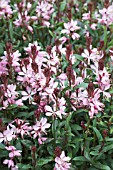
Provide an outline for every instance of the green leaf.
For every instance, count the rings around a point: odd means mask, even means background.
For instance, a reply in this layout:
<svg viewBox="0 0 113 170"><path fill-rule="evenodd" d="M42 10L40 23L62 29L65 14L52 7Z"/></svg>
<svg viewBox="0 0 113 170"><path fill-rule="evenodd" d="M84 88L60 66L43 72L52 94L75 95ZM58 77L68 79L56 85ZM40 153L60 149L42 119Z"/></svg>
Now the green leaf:
<svg viewBox="0 0 113 170"><path fill-rule="evenodd" d="M99 141L103 141L103 138L101 134L97 128L95 127L93 127L94 132L95 132L97 137Z"/></svg>
<svg viewBox="0 0 113 170"><path fill-rule="evenodd" d="M67 2L66 4L66 0L62 1L64 2L61 2L60 7L60 11L63 12L65 10Z"/></svg>
<svg viewBox="0 0 113 170"><path fill-rule="evenodd" d="M52 31L50 29L49 32L52 37L54 37L54 35Z"/></svg>
<svg viewBox="0 0 113 170"><path fill-rule="evenodd" d="M106 146L103 148L103 151L106 152L113 149L113 144L111 144Z"/></svg>
<svg viewBox="0 0 113 170"><path fill-rule="evenodd" d="M100 169L101 170L110 170L112 169L108 166L100 163L101 162L95 162L97 163L93 163L93 164L95 167Z"/></svg>
<svg viewBox="0 0 113 170"><path fill-rule="evenodd" d="M105 141L110 142L108 141L113 141L113 138L109 138L107 137L106 136Z"/></svg>
<svg viewBox="0 0 113 170"><path fill-rule="evenodd" d="M78 130L82 130L81 126L80 126L76 124L75 124L71 126L72 128L72 130L77 131Z"/></svg>
<svg viewBox="0 0 113 170"><path fill-rule="evenodd" d="M33 144L30 140L21 140L21 143L25 145L26 147L30 149Z"/></svg>
<svg viewBox="0 0 113 170"><path fill-rule="evenodd" d="M12 41L13 39L13 26L11 21L10 20L9 27L9 31L11 39Z"/></svg>
<svg viewBox="0 0 113 170"><path fill-rule="evenodd" d="M0 43L0 55L2 55L4 51L4 47L2 43Z"/></svg>
<svg viewBox="0 0 113 170"><path fill-rule="evenodd" d="M92 151L91 150L90 155L98 155L99 154L98 150L96 151Z"/></svg>
<svg viewBox="0 0 113 170"><path fill-rule="evenodd" d="M80 55L76 54L75 55L74 54L75 58L81 61L84 61L84 57Z"/></svg>
<svg viewBox="0 0 113 170"><path fill-rule="evenodd" d="M67 129L68 129L72 115L73 114L69 114L67 118L66 117L65 125Z"/></svg>
<svg viewBox="0 0 113 170"><path fill-rule="evenodd" d="M75 157L74 156L73 161L80 161L84 162L85 161L86 163L87 159L83 156L77 156L79 157Z"/></svg>
<svg viewBox="0 0 113 170"><path fill-rule="evenodd" d="M1 143L0 144L0 149L4 149L5 147L5 145Z"/></svg>
<svg viewBox="0 0 113 170"><path fill-rule="evenodd" d="M19 107L21 108L19 109L28 109L28 107L24 105Z"/></svg>
<svg viewBox="0 0 113 170"><path fill-rule="evenodd" d="M88 150L84 150L84 156L89 162L93 162L89 153Z"/></svg>
<svg viewBox="0 0 113 170"><path fill-rule="evenodd" d="M28 170L30 168L31 170L32 166L28 164L27 165L20 163L18 163L17 166L22 170Z"/></svg>
<svg viewBox="0 0 113 170"><path fill-rule="evenodd" d="M53 157L49 157L47 158L43 158L39 159L39 162L38 160L37 165L42 166L48 163L49 161L50 163L53 159Z"/></svg>
<svg viewBox="0 0 113 170"><path fill-rule="evenodd" d="M28 118L34 115L34 111L33 111L29 113L28 113L26 117L27 118Z"/></svg>
<svg viewBox="0 0 113 170"><path fill-rule="evenodd" d="M19 106L15 104L11 104L13 105L10 105L8 109L13 109L18 107Z"/></svg>

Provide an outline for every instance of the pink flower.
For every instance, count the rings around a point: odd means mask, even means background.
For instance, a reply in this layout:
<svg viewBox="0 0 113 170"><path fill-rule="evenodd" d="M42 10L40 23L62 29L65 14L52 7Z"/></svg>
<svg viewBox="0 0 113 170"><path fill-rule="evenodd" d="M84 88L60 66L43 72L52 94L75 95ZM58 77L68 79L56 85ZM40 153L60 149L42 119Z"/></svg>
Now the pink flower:
<svg viewBox="0 0 113 170"><path fill-rule="evenodd" d="M23 106L22 99L19 99L15 101L15 104L19 106Z"/></svg>
<svg viewBox="0 0 113 170"><path fill-rule="evenodd" d="M21 134L22 139L24 135L29 135L30 133L28 132L32 130L32 128L33 127L29 126L29 123L25 123L25 121L17 118L18 119L16 119L8 125L11 129L16 135ZM16 126L12 124L15 123L16 123Z"/></svg>
<svg viewBox="0 0 113 170"><path fill-rule="evenodd" d="M3 163L4 164L8 164L8 168L10 168L14 167L14 162L11 158L10 160L6 159L5 159Z"/></svg>
<svg viewBox="0 0 113 170"><path fill-rule="evenodd" d="M63 97L60 99L58 99L58 103L57 103L59 107L57 111L56 108L56 107L54 104L53 109L49 106L47 104L45 107L46 112L46 116L52 116L56 117L57 116L61 119L62 119L62 115L67 115L67 113L65 113L65 107L66 109L65 104L66 102L64 98Z"/></svg>
<svg viewBox="0 0 113 170"><path fill-rule="evenodd" d="M25 6L26 6L25 2L21 2L19 3L23 9L23 10L21 13L20 10L16 4L16 10L13 12L18 12L18 19L16 19L13 23L17 26L15 27L23 26L21 27L25 27L32 33L33 33L33 29L30 25L30 22L33 21L37 20L37 17L35 16L28 16L28 13L32 5L29 3L27 3L27 10Z"/></svg>
<svg viewBox="0 0 113 170"><path fill-rule="evenodd" d="M89 114L90 118L93 118L94 114L96 114L100 111L103 111L104 104L101 102L100 102L99 98L100 100L100 96L101 90L99 89L95 89L93 93L93 96L88 98L87 101L85 99L83 102L84 105L88 105L90 107Z"/></svg>
<svg viewBox="0 0 113 170"><path fill-rule="evenodd" d="M96 84L100 85L99 86L99 90L100 89L104 96L109 97L110 97L110 94L108 92L104 92L109 89L111 85L110 83L110 79L109 76L110 76L105 67L104 66L103 70L99 70L99 66L98 63L95 63L95 66L91 66L91 68L95 70L94 73L96 76L96 80L98 81L93 83Z"/></svg>
<svg viewBox="0 0 113 170"><path fill-rule="evenodd" d="M47 140L47 138L41 137L39 137L38 140L39 144L43 144L43 142Z"/></svg>
<svg viewBox="0 0 113 170"><path fill-rule="evenodd" d="M15 68L15 67L19 67L20 66L19 61L20 59L19 58L21 55L18 50L14 52L10 52L10 61L11 65ZM9 54L8 56L7 51L4 51L4 56L2 57L3 61L7 62L8 64L9 58Z"/></svg>
<svg viewBox="0 0 113 170"><path fill-rule="evenodd" d="M16 85L10 84L12 85L8 85L7 88L7 92L6 90L5 95L6 97L15 99L18 94L19 93L15 91L16 89Z"/></svg>
<svg viewBox="0 0 113 170"><path fill-rule="evenodd" d="M100 10L99 9L100 17L96 12L96 18L97 18L99 23L105 24L107 26L111 25L113 22L113 2L111 6L110 4L108 8L104 8Z"/></svg>
<svg viewBox="0 0 113 170"><path fill-rule="evenodd" d="M90 27L92 30L96 30L97 24L93 23L93 25L92 23Z"/></svg>
<svg viewBox="0 0 113 170"><path fill-rule="evenodd" d="M9 156L11 159L15 157L16 155L17 157L20 156L22 155L20 153L23 151L17 150L16 149L14 146L8 146L10 147L6 147L5 146L6 150L11 151L9 154Z"/></svg>
<svg viewBox="0 0 113 170"><path fill-rule="evenodd" d="M8 17L12 14L12 10L9 4L9 0L1 0L0 3L0 19L2 15L3 16L5 17L5 14L9 15L8 16Z"/></svg>
<svg viewBox="0 0 113 170"><path fill-rule="evenodd" d="M54 11L53 5L46 1L40 1L42 2L38 2L38 4L36 8L36 12L38 17L39 17L39 21L41 17L41 20L42 24L48 27L50 26L50 22L49 21L51 16Z"/></svg>
<svg viewBox="0 0 113 170"><path fill-rule="evenodd" d="M4 74L3 73L7 74L8 72L6 71L8 71L6 67L7 62L5 61L1 61L0 64L0 75Z"/></svg>
<svg viewBox="0 0 113 170"><path fill-rule="evenodd" d="M39 137L38 140L39 144L42 144L44 140L45 141L47 138L41 136L44 134L48 134L46 133L46 129L47 129L51 126L48 122L47 124L47 119L42 117L40 121L37 121L35 125L33 127L33 131L30 133L35 135L33 135L34 139L38 136Z"/></svg>
<svg viewBox="0 0 113 170"><path fill-rule="evenodd" d="M22 91L22 95L23 95L22 100L26 100L29 99L29 103L31 103L33 101L33 98L32 95L34 95L36 93L36 90L33 89L28 86L26 87L26 91ZM28 91L26 92L26 91Z"/></svg>
<svg viewBox="0 0 113 170"><path fill-rule="evenodd" d="M88 66L90 63L90 61L96 62L100 60L103 56L103 52L101 55L99 52L97 49L97 48L92 49L92 47L90 47L90 52L86 49L84 49L84 53L81 54L83 57L88 59Z"/></svg>
<svg viewBox="0 0 113 170"><path fill-rule="evenodd" d="M111 49L109 50L111 59L113 62L113 50Z"/></svg>
<svg viewBox="0 0 113 170"><path fill-rule="evenodd" d="M9 130L5 130L2 134L0 131L0 143L4 141L5 142L9 142L13 139L14 135L13 137L13 131Z"/></svg>
<svg viewBox="0 0 113 170"><path fill-rule="evenodd" d="M14 67L17 66L15 67L20 66L19 61L20 59L19 58L21 55L18 50L14 52L13 52L11 56L12 58L12 66Z"/></svg>
<svg viewBox="0 0 113 170"><path fill-rule="evenodd" d="M67 163L70 161L70 157L66 157L65 154L65 153L63 150L60 156L55 158L55 162L56 162L54 169L55 170L69 170L71 165L71 163Z"/></svg>
<svg viewBox="0 0 113 170"><path fill-rule="evenodd" d="M82 19L85 20L90 20L91 16L90 18L90 11L89 13L85 13L82 15Z"/></svg>
<svg viewBox="0 0 113 170"><path fill-rule="evenodd" d="M71 20L70 22L66 23L64 23L65 30L64 28L61 32L61 33L66 34L72 37L73 40L78 39L79 39L80 35L77 33L74 32L78 30L81 28L77 26L77 21L75 21Z"/></svg>
<svg viewBox="0 0 113 170"><path fill-rule="evenodd" d="M48 122L47 124L47 119L42 117L41 120L36 122L36 125L33 126L33 128L35 131L39 130L44 133L46 134L46 133L45 129L49 128L51 126Z"/></svg>

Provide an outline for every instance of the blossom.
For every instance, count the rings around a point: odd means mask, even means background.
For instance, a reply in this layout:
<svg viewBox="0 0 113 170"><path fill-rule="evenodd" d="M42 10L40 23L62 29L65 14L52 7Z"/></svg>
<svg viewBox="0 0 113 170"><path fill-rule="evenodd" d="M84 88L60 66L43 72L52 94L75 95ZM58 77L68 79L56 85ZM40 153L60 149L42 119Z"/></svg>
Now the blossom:
<svg viewBox="0 0 113 170"><path fill-rule="evenodd" d="M46 1L40 1L42 2L38 2L36 9L37 16L39 17L39 21L41 17L41 21L43 25L49 27L50 25L50 21L49 23L50 17L54 11L53 5Z"/></svg>
<svg viewBox="0 0 113 170"><path fill-rule="evenodd" d="M47 139L47 138L41 136L44 134L48 134L46 133L46 129L47 129L52 125L48 123L47 124L47 119L42 117L40 121L37 121L35 125L33 125L33 131L30 133L34 135L33 136L34 140L37 136L39 137L38 140L39 144L43 144L41 143Z"/></svg>
<svg viewBox="0 0 113 170"><path fill-rule="evenodd" d="M8 70L6 66L7 64L7 62L5 61L1 61L0 64L0 75L4 74L8 74Z"/></svg>
<svg viewBox="0 0 113 170"><path fill-rule="evenodd" d="M58 155L55 159L56 164L55 165L54 170L66 170L70 169L71 163L67 163L70 161L70 157L66 157L65 154L65 153L63 150L61 154L58 158Z"/></svg>
<svg viewBox="0 0 113 170"><path fill-rule="evenodd" d="M111 25L113 22L113 2L111 5L110 4L108 8L104 8L100 10L99 11L100 15L96 13L95 16L96 14L96 18L97 18L99 23L104 24L107 26Z"/></svg>
<svg viewBox="0 0 113 170"><path fill-rule="evenodd" d="M9 154L10 159L11 158L14 158L16 156L21 156L21 154L19 154L23 151L17 150L16 149L14 146L8 146L10 147L6 147L5 146L6 150L11 151Z"/></svg>
<svg viewBox="0 0 113 170"><path fill-rule="evenodd" d="M18 19L16 19L13 23L17 26L15 27L23 26L21 27L26 27L28 31L29 30L32 34L33 33L33 29L31 25L30 27L30 22L36 21L37 19L37 17L35 16L30 16L28 15L29 11L31 8L32 4L29 2L28 2L26 7L26 3L23 1L19 3L19 6L15 5L16 9L15 8L14 12L18 12ZM23 10L20 10L21 7Z"/></svg>
<svg viewBox="0 0 113 170"><path fill-rule="evenodd" d="M33 128L35 131L39 130L44 133L46 134L46 133L45 129L50 127L51 126L48 122L47 124L47 119L42 117L41 120L36 122L36 125L33 126Z"/></svg>
<svg viewBox="0 0 113 170"><path fill-rule="evenodd" d="M15 99L18 94L19 93L15 91L16 89L16 85L10 84L12 85L8 85L7 87L7 91L5 92L5 96L9 98Z"/></svg>
<svg viewBox="0 0 113 170"><path fill-rule="evenodd" d="M3 161L3 164L8 164L8 168L9 168L12 167L10 168L14 167L14 162L11 158L10 160L6 159Z"/></svg>
<svg viewBox="0 0 113 170"><path fill-rule="evenodd" d="M42 63L47 61L47 60L44 56L48 55L47 54L45 51L41 51L41 47L39 46L37 41L33 42L35 43L29 43L28 47L25 47L24 50L25 50L28 55L29 53L29 59L30 63L36 62L35 63L37 64L39 72L40 72L42 64Z"/></svg>
<svg viewBox="0 0 113 170"><path fill-rule="evenodd" d="M8 0L0 0L0 19L2 15L3 16L5 17L5 13L8 17L11 16L12 12L12 10L9 4L10 1Z"/></svg>
<svg viewBox="0 0 113 170"><path fill-rule="evenodd" d="M90 64L91 59L93 62L97 62L98 61L102 58L103 58L103 53L101 54L97 49L97 48L92 49L92 47L90 47L90 52L86 49L83 50L85 51L81 54L83 57L88 59L88 64Z"/></svg>
<svg viewBox="0 0 113 170"><path fill-rule="evenodd" d="M10 61L11 64L14 68L20 66L19 61L21 60L19 58L21 55L18 50L14 52L11 52L10 55L10 59L11 63ZM8 56L7 51L4 51L4 56L2 57L3 61L8 62L9 62L9 54Z"/></svg>
<svg viewBox="0 0 113 170"><path fill-rule="evenodd" d="M71 20L70 22L66 23L64 23L64 28L66 28L62 30L61 33L66 34L72 37L73 40L78 39L79 39L80 35L77 33L74 32L78 30L81 28L77 26L77 21Z"/></svg>
<svg viewBox="0 0 113 170"><path fill-rule="evenodd" d="M3 163L6 164L8 164L8 168L11 168L11 170L18 170L18 166L14 164L14 160L12 160L16 157L21 156L21 152L23 151L18 150L13 146L9 146L7 147L6 145L5 149L9 151L10 151L9 156L10 160L6 159L5 159Z"/></svg>
<svg viewBox="0 0 113 170"><path fill-rule="evenodd" d="M21 92L23 96L22 98L22 100L26 100L29 99L29 103L31 103L31 101L33 101L32 95L34 95L36 93L36 90L35 90L31 88L29 86L26 87L26 91L23 91ZM27 91L27 92L26 92Z"/></svg>
<svg viewBox="0 0 113 170"><path fill-rule="evenodd" d="M82 16L82 19L85 20L90 20L91 17L90 12L90 10L88 13L84 13Z"/></svg>
<svg viewBox="0 0 113 170"><path fill-rule="evenodd" d="M6 129L8 130L5 130L2 134L0 131L0 143L4 141L5 142L9 142L13 139L14 135L13 136L13 131Z"/></svg>
<svg viewBox="0 0 113 170"><path fill-rule="evenodd" d="M17 120L16 118L13 122L9 123L8 127L12 128L11 129L11 131L13 131L16 135L21 134L22 139L24 135L29 135L30 133L28 132L32 130L32 127L28 125L30 124L28 123L27 123L23 120L17 118ZM16 126L12 124L15 123L16 123Z"/></svg>
<svg viewBox="0 0 113 170"><path fill-rule="evenodd" d="M88 97L86 101L85 99L83 102L83 104L89 106L89 114L90 118L93 118L94 114L96 114L100 111L103 111L104 104L101 102L100 102L99 98L100 100L100 96L101 90L97 88L97 90L96 88L92 94L92 96Z"/></svg>
<svg viewBox="0 0 113 170"><path fill-rule="evenodd" d="M45 107L46 112L46 116L52 116L52 114L55 118L57 116L61 119L62 119L62 115L67 115L67 113L65 113L65 107L66 109L65 104L66 102L64 98L63 97L60 99L58 99L57 103L58 101L57 106L58 106L58 110L56 110L56 105L53 106L53 110L51 107L47 105Z"/></svg>
<svg viewBox="0 0 113 170"><path fill-rule="evenodd" d="M19 58L21 55L18 50L14 52L13 52L11 56L12 58L12 66L15 67L16 66L20 66L19 61L20 59Z"/></svg>
<svg viewBox="0 0 113 170"><path fill-rule="evenodd" d="M111 49L109 50L111 59L113 62L113 49Z"/></svg>

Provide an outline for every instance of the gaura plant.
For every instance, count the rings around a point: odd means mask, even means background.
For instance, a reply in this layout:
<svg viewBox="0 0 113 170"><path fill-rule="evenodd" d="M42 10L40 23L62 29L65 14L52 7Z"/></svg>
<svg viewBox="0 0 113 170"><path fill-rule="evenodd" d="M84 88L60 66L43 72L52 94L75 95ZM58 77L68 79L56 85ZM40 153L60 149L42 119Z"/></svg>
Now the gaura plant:
<svg viewBox="0 0 113 170"><path fill-rule="evenodd" d="M99 1L81 0L5 0L0 0L0 167L5 170L71 170L112 170L113 168L113 77L113 3L109 0Z"/></svg>

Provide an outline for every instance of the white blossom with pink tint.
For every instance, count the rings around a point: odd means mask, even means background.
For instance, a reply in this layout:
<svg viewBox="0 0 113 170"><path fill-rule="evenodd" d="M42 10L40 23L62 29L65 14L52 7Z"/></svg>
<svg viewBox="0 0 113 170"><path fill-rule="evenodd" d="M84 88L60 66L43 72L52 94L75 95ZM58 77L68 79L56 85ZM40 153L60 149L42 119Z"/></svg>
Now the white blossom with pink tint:
<svg viewBox="0 0 113 170"><path fill-rule="evenodd" d="M113 62L113 50L110 49L110 51L109 49L111 59Z"/></svg>
<svg viewBox="0 0 113 170"><path fill-rule="evenodd" d="M95 89L92 97L87 98L87 100L83 100L83 104L89 106L90 110L89 109L89 114L90 118L93 118L94 114L98 114L99 111L103 111L104 105L101 101L100 103L100 99L99 101L100 97L101 90L97 89Z"/></svg>
<svg viewBox="0 0 113 170"><path fill-rule="evenodd" d="M5 143L6 141L6 143L11 141L12 140L14 136L13 131L12 131L9 129L5 130L2 134L0 131L0 143L4 141Z"/></svg>
<svg viewBox="0 0 113 170"><path fill-rule="evenodd" d="M9 18L11 16L12 12L11 6L9 4L10 0L0 0L0 19L2 16L5 17L5 13Z"/></svg>
<svg viewBox="0 0 113 170"><path fill-rule="evenodd" d="M110 4L108 8L104 8L100 10L99 11L100 15L97 13L95 13L95 15L98 20L98 22L107 26L111 25L113 22L113 2L111 5Z"/></svg>
<svg viewBox="0 0 113 170"><path fill-rule="evenodd" d="M22 91L21 94L23 95L22 100L23 100L27 101L25 100L29 99L29 103L32 103L33 99L33 97L32 97L36 92L36 90L31 88L32 87L27 86L26 89L26 91Z"/></svg>
<svg viewBox="0 0 113 170"><path fill-rule="evenodd" d="M79 37L81 36L77 33L74 32L80 29L79 25L78 27L77 25L77 21L71 20L70 22L66 23L64 23L64 28L66 28L62 30L61 33L66 34L69 36L71 36L73 40L81 38Z"/></svg>
<svg viewBox="0 0 113 170"><path fill-rule="evenodd" d="M84 49L84 53L80 54L85 58L87 58L88 62L88 65L90 65L90 64L91 59L94 63L98 61L102 58L103 58L103 52L101 55L100 53L97 49L97 48L92 49L92 47L90 47L90 52L86 49Z"/></svg>
<svg viewBox="0 0 113 170"><path fill-rule="evenodd" d="M49 21L51 16L54 11L53 5L46 1L40 1L42 2L38 2L36 9L36 12L39 19L39 21L41 21L43 25L49 27L50 26L50 22Z"/></svg>
<svg viewBox="0 0 113 170"><path fill-rule="evenodd" d="M21 55L18 50L14 52L13 52L11 56L12 58L12 66L15 67L20 66L19 61L21 60L19 58Z"/></svg>
<svg viewBox="0 0 113 170"><path fill-rule="evenodd" d="M31 16L28 14L30 9L31 9L32 5L29 1L26 6L26 2L24 1L23 1L19 3L19 5L22 9L21 13L20 10L17 5L16 3L15 6L15 10L13 11L14 13L17 12L18 14L18 19L17 19L12 23L14 23L16 27L23 26L21 27L25 27L32 33L33 33L33 29L31 25L30 27L30 22L33 22L37 20L37 17L35 16Z"/></svg>
<svg viewBox="0 0 113 170"><path fill-rule="evenodd" d="M21 152L23 152L21 150L17 150L14 146L9 146L7 147L6 145L5 149L9 151L10 151L9 154L9 156L10 160L6 159L5 159L3 163L6 164L8 164L8 168L11 168L11 170L18 170L18 166L14 164L14 158L17 157L21 156Z"/></svg>
<svg viewBox="0 0 113 170"><path fill-rule="evenodd" d="M4 74L8 74L8 69L6 68L7 62L5 61L1 61L0 64L0 75Z"/></svg>
<svg viewBox="0 0 113 170"><path fill-rule="evenodd" d="M15 101L15 104L19 106L23 106L24 105L22 101L22 99L19 99Z"/></svg>
<svg viewBox="0 0 113 170"><path fill-rule="evenodd" d="M64 98L62 97L60 100L59 98L57 102L59 103L57 103L58 107L58 110L56 110L56 106L54 103L53 108L52 110L52 107L51 107L48 105L45 106L46 114L46 116L52 116L57 117L57 116L61 119L62 119L62 115L67 115L67 113L65 113L65 111L66 105L65 107L66 102Z"/></svg>
<svg viewBox="0 0 113 170"><path fill-rule="evenodd" d="M34 135L33 136L34 140L37 136L39 137L38 140L39 144L42 144L44 140L45 141L47 138L41 136L44 134L48 135L47 134L46 129L47 129L52 125L48 123L47 124L47 119L42 117L40 121L37 121L35 125L33 125L33 131L30 133Z"/></svg>
<svg viewBox="0 0 113 170"><path fill-rule="evenodd" d="M90 12L90 11L87 13L83 13L82 18L84 20L90 20L91 17Z"/></svg>
<svg viewBox="0 0 113 170"><path fill-rule="evenodd" d="M14 146L8 146L10 147L6 147L5 146L6 150L10 151L9 155L10 159L14 158L15 156L19 157L17 156L21 156L21 152L23 151L17 150L16 149Z"/></svg>
<svg viewBox="0 0 113 170"><path fill-rule="evenodd" d="M71 158L70 157L66 157L65 154L65 153L63 150L61 154L58 158L58 155L55 159L55 163L56 161L55 165L54 170L69 170L71 166L71 162L70 164L69 162Z"/></svg>
<svg viewBox="0 0 113 170"><path fill-rule="evenodd" d="M14 162L11 158L10 160L6 159L3 161L3 164L8 164L8 168L11 168L11 170L14 166Z"/></svg>
<svg viewBox="0 0 113 170"><path fill-rule="evenodd" d="M30 63L34 62L35 61L39 68L39 72L41 72L40 69L41 71L41 67L43 63L43 62L47 62L47 59L44 57L48 54L44 51L41 51L41 47L39 46L37 41L36 41L32 44L33 43L29 43L29 46L24 48L24 50L25 50L28 55L29 53L29 59ZM35 59L34 57L32 53L33 53L32 50L33 48L35 52Z"/></svg>
<svg viewBox="0 0 113 170"><path fill-rule="evenodd" d="M23 139L24 135L26 135L30 136L30 132L32 129L32 127L28 125L30 124L28 123L23 120L17 118L17 120L16 118L13 122L9 123L8 127L10 128L12 132L14 132L15 135L19 135L20 134ZM16 125L13 124L16 123Z"/></svg>
<svg viewBox="0 0 113 170"><path fill-rule="evenodd" d="M16 85L10 84L12 85L8 85L7 87L7 91L5 92L5 96L11 98L15 99L17 97L18 93L17 91L16 93Z"/></svg>
<svg viewBox="0 0 113 170"><path fill-rule="evenodd" d="M30 85L34 82L34 75L35 75L32 69L31 64L30 64L28 65L26 66L28 67L23 66L21 71L17 73L19 74L18 75L17 80L22 82L24 83L22 84L27 83Z"/></svg>

